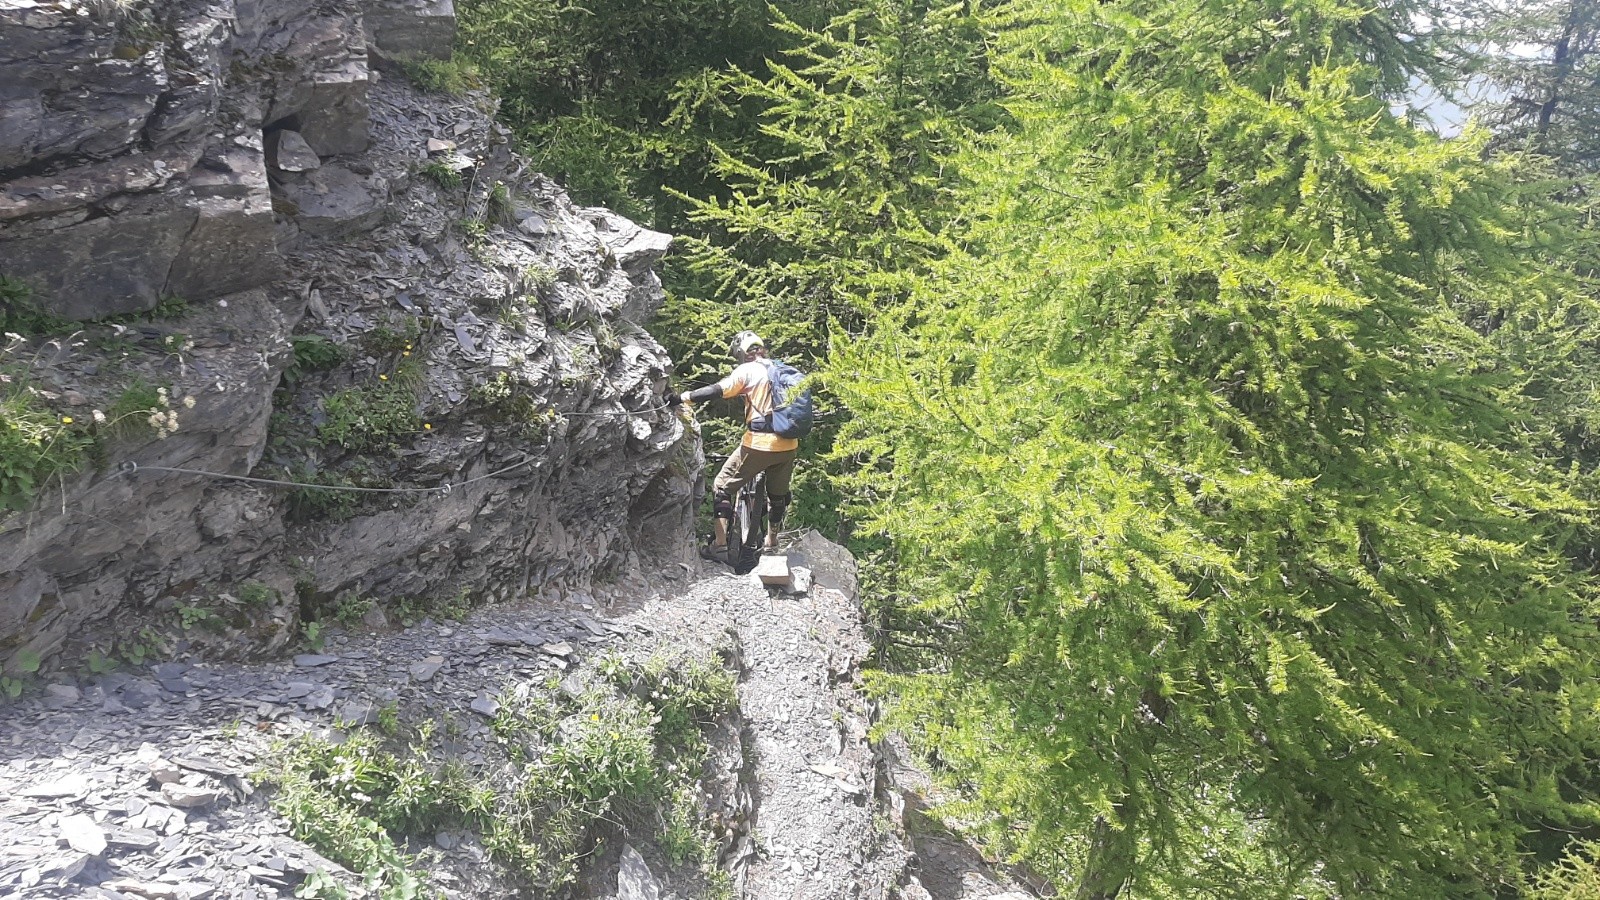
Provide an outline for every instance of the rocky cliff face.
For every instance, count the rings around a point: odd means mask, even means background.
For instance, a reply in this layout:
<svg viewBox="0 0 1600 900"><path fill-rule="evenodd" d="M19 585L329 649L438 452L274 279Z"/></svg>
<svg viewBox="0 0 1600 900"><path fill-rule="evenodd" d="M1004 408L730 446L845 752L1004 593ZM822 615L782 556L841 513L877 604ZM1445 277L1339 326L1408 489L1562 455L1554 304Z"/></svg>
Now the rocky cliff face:
<svg viewBox="0 0 1600 900"><path fill-rule="evenodd" d="M449 0L183 0L0 0L0 277L25 288L29 314L81 324L6 343L4 390L23 390L81 425L123 409L122 425L97 432L98 460L42 490L31 510L0 514L0 657L10 665L55 651L69 636L114 645L121 635L90 627L127 613L173 620L178 638L232 652L277 650L297 632L302 611L373 599L423 605L463 594L488 598L592 591L599 582L629 582L687 555L692 481L700 466L699 443L661 401L671 360L642 327L663 297L652 268L669 241L600 209L582 209L512 154L485 95L422 95L400 72L400 60L447 56L454 25ZM273 482L327 485L339 490L295 488Z"/></svg>

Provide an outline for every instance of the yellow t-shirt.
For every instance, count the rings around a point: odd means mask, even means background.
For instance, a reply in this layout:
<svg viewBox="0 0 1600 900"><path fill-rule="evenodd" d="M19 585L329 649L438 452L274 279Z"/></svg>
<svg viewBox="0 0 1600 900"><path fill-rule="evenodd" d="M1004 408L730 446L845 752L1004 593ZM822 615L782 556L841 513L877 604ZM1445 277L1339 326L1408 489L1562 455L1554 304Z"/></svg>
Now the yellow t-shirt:
<svg viewBox="0 0 1600 900"><path fill-rule="evenodd" d="M747 427L742 439L743 446L751 449L769 451L781 451L797 449L798 439L786 438L770 432L753 432L748 429L749 422L755 417L770 415L774 407L774 401L769 364L761 359L739 365L732 373L718 383L724 398L745 397L745 420Z"/></svg>

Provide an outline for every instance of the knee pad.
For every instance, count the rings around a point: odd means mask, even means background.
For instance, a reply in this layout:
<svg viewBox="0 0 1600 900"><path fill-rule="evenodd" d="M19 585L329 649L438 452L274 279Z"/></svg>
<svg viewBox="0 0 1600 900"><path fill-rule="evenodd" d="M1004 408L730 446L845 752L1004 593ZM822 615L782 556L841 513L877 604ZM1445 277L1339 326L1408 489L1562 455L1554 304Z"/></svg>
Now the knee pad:
<svg viewBox="0 0 1600 900"><path fill-rule="evenodd" d="M734 511L732 502L726 499L715 499L714 506L714 517L731 521L734 515Z"/></svg>
<svg viewBox="0 0 1600 900"><path fill-rule="evenodd" d="M775 527L782 522L791 501L792 494L769 494L768 498L769 504L769 521Z"/></svg>

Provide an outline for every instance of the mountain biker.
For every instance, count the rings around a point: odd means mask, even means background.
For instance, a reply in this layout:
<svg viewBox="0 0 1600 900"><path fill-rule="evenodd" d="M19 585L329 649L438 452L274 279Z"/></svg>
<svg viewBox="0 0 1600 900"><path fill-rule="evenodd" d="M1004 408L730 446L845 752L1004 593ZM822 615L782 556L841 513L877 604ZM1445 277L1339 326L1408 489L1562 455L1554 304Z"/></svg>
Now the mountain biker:
<svg viewBox="0 0 1600 900"><path fill-rule="evenodd" d="M708 558L717 559L726 552L729 528L734 514L733 498L746 483L765 471L769 508L769 522L764 547L768 551L776 550L781 525L791 500L791 482L799 440L768 432L751 430L748 425L755 417L771 415L774 405L770 360L763 339L752 331L741 331L730 340L729 351L737 365L728 376L711 385L681 394L683 403L692 404L716 398L744 397L746 429L738 446L726 461L713 482L714 516L714 534L711 546L702 551Z"/></svg>

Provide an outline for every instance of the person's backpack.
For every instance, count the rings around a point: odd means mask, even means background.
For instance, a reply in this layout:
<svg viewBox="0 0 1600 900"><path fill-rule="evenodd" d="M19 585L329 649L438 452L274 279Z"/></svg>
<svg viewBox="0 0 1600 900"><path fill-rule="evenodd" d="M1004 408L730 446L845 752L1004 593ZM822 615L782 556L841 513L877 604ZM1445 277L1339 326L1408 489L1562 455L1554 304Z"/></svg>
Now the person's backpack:
<svg viewBox="0 0 1600 900"><path fill-rule="evenodd" d="M773 393L774 410L769 416L756 416L749 424L750 430L770 432L786 438L800 438L806 436L812 428L814 409L810 390L801 386L806 376L793 366L779 360L769 360L769 372Z"/></svg>

